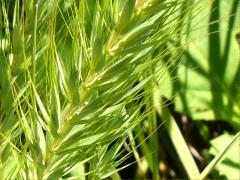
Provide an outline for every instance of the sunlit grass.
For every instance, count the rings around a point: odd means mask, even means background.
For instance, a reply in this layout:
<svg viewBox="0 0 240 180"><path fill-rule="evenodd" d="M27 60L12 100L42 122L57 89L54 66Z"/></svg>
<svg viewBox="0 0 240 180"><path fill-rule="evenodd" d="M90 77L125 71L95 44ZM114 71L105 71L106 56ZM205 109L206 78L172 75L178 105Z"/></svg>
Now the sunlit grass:
<svg viewBox="0 0 240 180"><path fill-rule="evenodd" d="M0 12L1 17L0 32L1 41L0 50L0 145L0 179L58 179L64 177L99 179L110 177L118 177L117 172L126 167L121 164L133 153L137 163L141 167L141 158L137 148L142 148L144 157L154 179L160 179L159 172L158 141L157 131L158 127L156 109L153 102L156 98L154 92L164 72L155 70L156 65L161 70L161 62L170 56L175 57L169 65L174 65L178 60L182 50L177 41L180 36L188 33L180 30L188 24L189 15L196 16L193 12L199 13L201 7L195 6L199 1L173 0L164 1L152 0L145 1L137 0L72 1L43 1L6 1L2 0ZM192 161L194 171L186 165L185 167L189 177L200 176L197 168ZM143 129L140 125L147 122L147 140L143 133ZM211 171L205 170L202 179ZM124 148L130 151L126 154L122 153ZM166 47L170 43L176 44L176 46ZM192 159L191 155L187 154L187 158ZM173 135L178 129L171 131ZM183 147L185 143L183 139Z"/></svg>

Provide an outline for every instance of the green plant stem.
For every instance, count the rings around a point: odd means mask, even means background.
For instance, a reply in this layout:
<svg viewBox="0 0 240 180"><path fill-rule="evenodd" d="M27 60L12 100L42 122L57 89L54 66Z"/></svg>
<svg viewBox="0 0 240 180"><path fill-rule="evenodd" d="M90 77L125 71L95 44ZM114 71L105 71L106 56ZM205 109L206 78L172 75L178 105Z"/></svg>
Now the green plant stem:
<svg viewBox="0 0 240 180"><path fill-rule="evenodd" d="M177 124L172 116L169 111L168 108L163 105L161 105L161 97L159 91L155 91L155 102L154 100L156 110L159 115L166 121L169 135L172 141L174 146L177 153L178 154L183 166L187 173L189 178L192 179L199 179L200 175L200 173L196 164L183 137Z"/></svg>

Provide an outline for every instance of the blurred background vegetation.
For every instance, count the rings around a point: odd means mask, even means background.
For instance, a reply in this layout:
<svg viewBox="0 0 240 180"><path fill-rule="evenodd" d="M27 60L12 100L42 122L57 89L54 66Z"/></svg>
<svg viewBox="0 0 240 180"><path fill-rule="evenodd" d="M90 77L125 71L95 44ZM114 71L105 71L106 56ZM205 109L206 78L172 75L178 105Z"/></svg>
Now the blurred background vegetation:
<svg viewBox="0 0 240 180"><path fill-rule="evenodd" d="M230 140L240 129L240 21L240 4L238 0L228 1L217 0L208 4L209 1L202 0L199 4L199 13L195 16L194 12L191 14L184 14L184 9L190 6L190 1L183 5L180 14L177 18L181 19L186 16L187 25L180 29L177 37L167 44L164 48L169 49L180 46L182 51L180 57L170 52L168 57L156 67L156 71L162 70L164 72L160 83L154 95L155 100L157 99L161 109L157 113L158 125L164 121L163 126L157 130L158 152L160 175L164 179L186 177L186 173L191 174L194 169L194 163L183 154L188 152L186 151L183 140L188 147L194 160L200 171L203 170L213 157L217 155ZM208 177L212 179L240 179L240 141L238 141L228 154L227 158L221 163L217 167ZM148 153L155 151L152 147L151 139L142 150L143 155L147 155L144 149L150 148ZM151 178L151 167L145 171ZM143 140L149 134L147 130ZM171 60L179 58L178 62ZM137 177L143 177L139 173ZM154 135L149 138L154 139ZM154 161L147 158L148 161ZM142 166L144 166L144 158Z"/></svg>
<svg viewBox="0 0 240 180"><path fill-rule="evenodd" d="M176 5L177 1L162 1L152 0L153 6L145 11L153 14L169 6L176 6L174 11L168 17L168 22L175 22L174 27L170 25L162 28L165 40L157 45L157 47L151 55L151 59L161 58L161 60L150 64L151 68L144 72L138 80L134 82L132 87L136 87L152 73L158 75L153 81L154 86L150 84L146 85L137 94L140 98L124 105L127 111L133 107L143 105L140 110L140 114L145 114L134 128L125 133L129 136L121 143L121 153L114 161L122 160L115 167L118 171L112 170L98 177L108 177L112 179L163 179L184 178L193 179L203 173L201 177L213 179L240 179L240 142L239 137L226 153L223 161L215 163L213 172L206 170L213 158L219 155L232 139L240 131L240 0L216 0L212 1L206 0L197 1L193 0L186 0ZM29 1L1 0L0 20L1 40L0 92L1 134L1 141L11 133L3 131L15 123L6 124L7 115L4 115L4 104L13 101L8 92L13 81L6 82L6 72L11 71L12 76L23 73L23 69L30 64L30 59L34 56L32 50L34 43L30 36L36 27L38 40L35 49L38 53L36 58L42 59L56 55L50 53L44 54L46 49L45 42L51 45L51 24L45 24L45 15L40 13L39 28L34 25L36 11L32 5L38 1ZM75 19L74 8L81 3L71 0L56 2L50 0L45 9L50 14L56 13L56 22L51 17L47 20L53 23L55 36L62 60L63 71L67 77L68 90L74 92L70 98L71 103L78 104L78 95L75 91L75 84L76 71L72 70L73 66L68 60L73 59L78 55L77 49L81 47L84 51L88 52L87 47L82 47L76 41L72 42L71 36L76 36L78 32L73 29L75 21L80 21L81 17ZM98 24L93 22L94 16L102 16L94 12L96 4L104 8L107 3L102 3L92 0L84 2L88 10L87 15L79 14L85 18L84 25L87 37L81 37L89 40L89 45L93 33L97 33ZM45 86L47 82L43 82L39 74L44 74L47 68L38 65L38 61L36 70L38 74L36 90L43 91L41 98L44 99ZM86 179L82 175L82 166L77 165L62 178L76 176L80 179ZM7 51L11 51L13 57L10 70L6 70L4 61ZM149 1L132 1L124 0L119 2L119 10L127 3L140 6ZM6 148L1 148L1 169L4 165L8 155ZM91 66L87 61L82 72L83 79L88 75L87 69ZM26 16L23 29L19 16ZM131 24L126 27L117 27L125 29L126 32L135 26ZM107 37L108 30L101 29L101 35ZM53 3L58 4L56 12L51 8ZM97 70L105 65L98 64L93 67ZM65 100L59 95L62 105L66 104ZM53 66L50 61L46 61L46 66ZM115 140L110 143L109 147L115 146ZM146 41L141 35L138 41ZM24 94L26 90L22 89L19 94ZM18 82L24 82L23 75ZM105 14L104 19L112 19ZM98 97L93 92L91 98ZM20 147L19 142L11 142ZM145 47L135 46L137 50ZM98 41L107 41L103 37ZM47 106L47 97L43 104ZM5 171L1 177L10 172ZM101 43L96 46L103 48ZM27 59L23 64L22 58ZM131 53L135 49L128 49ZM40 106L37 111L42 111ZM110 3L115 4L114 0ZM115 25L109 25L104 21L110 27Z"/></svg>

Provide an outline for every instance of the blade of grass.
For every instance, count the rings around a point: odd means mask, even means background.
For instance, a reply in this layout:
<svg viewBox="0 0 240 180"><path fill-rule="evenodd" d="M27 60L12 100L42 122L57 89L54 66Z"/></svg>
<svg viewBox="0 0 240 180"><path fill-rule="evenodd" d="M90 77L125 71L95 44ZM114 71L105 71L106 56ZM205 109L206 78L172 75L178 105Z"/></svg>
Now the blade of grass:
<svg viewBox="0 0 240 180"><path fill-rule="evenodd" d="M207 166L201 173L200 175L200 179L205 179L210 172L222 161L228 152L234 144L235 142L236 144L237 140L240 140L240 131L239 131L226 146L218 155L218 156L215 157Z"/></svg>
<svg viewBox="0 0 240 180"><path fill-rule="evenodd" d="M172 116L167 107L165 107L160 104L161 102L161 97L159 91L156 90L154 94L154 104L157 112L166 122L169 134L177 153L190 179L197 179L200 177L200 173L198 168L190 152L186 142L175 120Z"/></svg>

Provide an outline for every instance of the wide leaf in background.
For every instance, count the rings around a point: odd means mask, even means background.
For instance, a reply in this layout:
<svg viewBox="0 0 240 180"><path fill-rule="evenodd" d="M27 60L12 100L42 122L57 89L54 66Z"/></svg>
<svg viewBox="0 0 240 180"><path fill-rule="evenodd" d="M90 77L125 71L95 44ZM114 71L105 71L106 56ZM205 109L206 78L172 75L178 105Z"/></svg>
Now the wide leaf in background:
<svg viewBox="0 0 240 180"><path fill-rule="evenodd" d="M203 6L206 6L201 13L198 13L194 20L189 23L190 29L196 29L190 31L182 41L184 52L181 61L175 69L178 79L173 81L164 87L163 93L165 97L173 97L176 111L190 116L195 120L224 120L228 122L238 130L240 127L240 101L239 81L240 73L239 62L240 64L239 43L237 37L239 33L239 8L239 1L235 0L225 1L215 1L212 3L206 0L201 2Z"/></svg>
<svg viewBox="0 0 240 180"><path fill-rule="evenodd" d="M202 7L201 12L196 14L193 11L191 20L187 24L186 29L181 30L181 35L185 33L185 37L180 40L183 49L183 53L178 62L174 62L172 67L167 66L163 66L166 73L163 75L164 85L159 88L163 96L172 101L174 105L174 110L182 115L186 115L194 120L219 122L219 120L229 123L236 133L240 128L240 50L239 38L240 30L240 2L236 0L222 1L219 0L213 1L202 0L197 6ZM229 180L240 176L238 172L240 163L236 160L238 156L232 152L238 148L239 150L239 145L235 145L227 155L226 160L217 166L220 174L226 176ZM209 154L217 156L222 148L230 141L230 134L227 140L224 134L213 140L210 145ZM236 161L229 163L224 163L234 157ZM176 149L179 149L179 145L175 143ZM170 134L174 130L170 129ZM184 165L185 160L181 161ZM205 133L201 135L207 136Z"/></svg>
<svg viewBox="0 0 240 180"><path fill-rule="evenodd" d="M227 154L227 158L226 158L216 167L219 171L220 175L224 175L228 179L235 179L235 178L240 176L240 171L239 173L240 165L239 160L240 156L239 151L239 143L234 143L234 144L231 148ZM217 156L220 151L221 151L223 146L229 142L234 137L229 134L225 132L225 133L212 140L211 140L210 144L211 142L210 154Z"/></svg>

